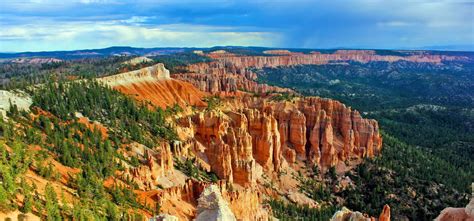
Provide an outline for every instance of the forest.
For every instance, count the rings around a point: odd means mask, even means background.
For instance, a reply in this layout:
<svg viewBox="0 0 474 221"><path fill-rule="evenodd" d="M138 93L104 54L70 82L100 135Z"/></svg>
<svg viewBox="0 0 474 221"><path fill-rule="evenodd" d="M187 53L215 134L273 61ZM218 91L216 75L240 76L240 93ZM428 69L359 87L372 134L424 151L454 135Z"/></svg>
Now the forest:
<svg viewBox="0 0 474 221"><path fill-rule="evenodd" d="M108 178L115 176L115 172L124 170L123 164L118 163L117 158L133 166L135 158L125 158L118 151L123 145L134 141L144 143L151 147L162 141L171 141L177 139L174 130L163 120L167 115L172 114L175 108L165 110L149 108L147 104L137 103L130 98L97 82L87 80L76 82L51 82L29 91L33 98L32 112L19 111L14 104L7 113L8 119L0 118L1 137L0 142L0 175L3 181L0 185L0 211L9 211L18 209L24 213L34 211L43 215L45 220L62 220L67 219L86 220L143 220L143 215L139 211L146 211L152 214L159 212L159 205L138 203L134 192L127 185L136 185L130 180L124 180L126 186L120 185L105 187L103 182ZM64 182L67 187L77 190L77 197L73 203L74 207L57 203L65 200L53 190L54 182ZM24 174L32 170L48 181L45 190L45 198L39 198L38 187L25 181ZM96 127L92 129L86 126L83 122L79 122L78 114L92 121L97 121L107 126L108 130L106 135ZM68 167L78 169L80 173L70 173L65 177L57 172L53 165L56 161ZM18 206L15 196L19 193L26 198Z"/></svg>
<svg viewBox="0 0 474 221"><path fill-rule="evenodd" d="M181 52L167 54L150 56L151 61L134 64L127 63L135 56L116 56L98 57L58 60L53 62L39 63L23 62L23 63L8 61L0 61L0 89L6 89L25 88L30 85L49 82L52 80L91 79L97 77L111 75L136 70L158 63L164 63L171 73L176 73L183 70L179 68L188 64L211 61L209 58L189 52Z"/></svg>
<svg viewBox="0 0 474 221"><path fill-rule="evenodd" d="M382 156L364 163L347 175L357 182L355 189L336 194L348 199L347 207L376 215L385 203L391 206L394 217L404 216L414 220L433 220L445 206L462 207L468 202L471 183L474 179L474 116L474 64L469 62L448 62L441 65L437 64L402 62L371 62L366 64L350 62L348 64L302 65L289 67L267 68L257 70L260 82L294 89L303 95L327 97L339 100L361 112L364 117L376 119L383 131L384 143Z"/></svg>

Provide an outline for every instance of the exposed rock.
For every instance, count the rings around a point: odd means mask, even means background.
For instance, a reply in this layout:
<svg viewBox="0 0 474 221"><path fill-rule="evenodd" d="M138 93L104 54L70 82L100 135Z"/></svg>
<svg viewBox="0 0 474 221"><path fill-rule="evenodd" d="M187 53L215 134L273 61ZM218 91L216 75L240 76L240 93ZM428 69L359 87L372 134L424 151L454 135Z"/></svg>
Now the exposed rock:
<svg viewBox="0 0 474 221"><path fill-rule="evenodd" d="M442 61L457 60L462 60L468 58L457 56L433 55L419 54L406 56L384 55L376 55L375 51L367 50L339 50L331 54L313 53L309 54L297 53L286 53L286 55L278 56L240 56L229 53L222 53L209 55L211 58L231 64L237 67L254 67L258 68L267 67L285 66L307 64L326 64L332 61L355 61L365 63L373 61L385 61L389 62L404 61L418 62L441 63Z"/></svg>
<svg viewBox="0 0 474 221"><path fill-rule="evenodd" d="M436 221L474 221L474 183L472 183L472 192L471 199L467 206L464 208L455 208L449 207L442 210L440 214L435 220Z"/></svg>
<svg viewBox="0 0 474 221"><path fill-rule="evenodd" d="M210 74L202 73L197 73L175 74L171 77L188 82L192 84L197 88L202 91L208 92L214 94L228 96L232 96L237 95L239 90L244 91L248 91L257 93L278 92L294 92L290 89L282 88L274 86L270 86L266 84L260 84L242 75L238 74L233 74L229 72L224 68L222 69L219 68L215 70L217 73ZM205 63L201 63L194 66L205 66L201 67L205 72L209 72L207 68L209 64ZM254 75L252 72L248 75ZM249 72L245 70L244 72Z"/></svg>
<svg viewBox="0 0 474 221"><path fill-rule="evenodd" d="M308 197L304 194L298 191L290 191L287 196L290 201L299 205L304 205L309 207L310 208L316 208L318 207L318 203L314 201L314 200Z"/></svg>
<svg viewBox="0 0 474 221"><path fill-rule="evenodd" d="M177 221L179 220L178 217L166 214L161 214L159 215L158 215L154 217L149 219L149 221Z"/></svg>
<svg viewBox="0 0 474 221"><path fill-rule="evenodd" d="M294 149L299 157L308 157L313 164L318 164L322 167L328 167L335 166L338 162L365 157L373 157L381 152L382 139L379 133L378 125L376 121L372 120L363 119L357 111L353 111L341 103L337 101L315 97L309 97L294 101L291 103L286 102L270 103L266 103L264 108L270 109L279 123L279 128L282 146Z"/></svg>
<svg viewBox="0 0 474 221"><path fill-rule="evenodd" d="M375 217L370 217L366 214L363 214L357 211L352 211L348 209L344 206L342 209L336 212L330 220L331 221L375 221ZM379 217L379 221L390 221L390 207L387 205L385 205Z"/></svg>
<svg viewBox="0 0 474 221"><path fill-rule="evenodd" d="M258 76L249 68L257 68L287 66L307 64L317 65L322 64L326 64L333 61L355 61L365 63L373 61L380 61L393 62L400 61L423 62L435 63L439 64L443 61L458 60L465 60L469 58L458 56L433 55L417 54L407 56L377 55L373 50L339 50L331 54L322 54L318 52L314 52L310 54L296 53L285 50L271 50L265 51L262 53L276 55L274 56L243 56L229 53L224 50L218 50L205 55L215 60L213 62L205 63L192 64L185 67L189 73L172 75L175 78L189 82L201 90L214 94L230 94L234 95L239 90L249 91L257 93L276 92L292 92L292 90L263 84L258 84L254 81Z"/></svg>
<svg viewBox="0 0 474 221"><path fill-rule="evenodd" d="M120 74L99 78L98 81L102 82L126 94L134 96L135 99L143 101L149 101L155 105L163 108L177 104L182 106L187 105L205 106L205 103L201 100L206 94L200 91L190 84L188 83L172 79L170 79L169 72L164 66L163 64L156 64L156 65L138 70Z"/></svg>
<svg viewBox="0 0 474 221"><path fill-rule="evenodd" d="M256 164L261 165L265 172L280 171L283 158L291 165L299 159L308 158L313 164L317 164L321 168L328 168L344 162L367 157L373 157L381 152L382 141L376 121L363 119L357 111L353 111L337 101L313 97L298 99L292 102L265 102L260 99L247 100L243 97L241 109L227 112L215 111L199 113L192 117L191 121L182 119L179 126L195 134L188 137L190 143L194 142L194 146L201 146L211 170L217 174L219 178L246 186L252 186L258 178L256 171Z"/></svg>
<svg viewBox="0 0 474 221"><path fill-rule="evenodd" d="M379 221L390 221L390 207L388 205L384 205L383 210L379 217Z"/></svg>
<svg viewBox="0 0 474 221"><path fill-rule="evenodd" d="M136 83L145 81L168 80L170 79L170 75L169 70L166 69L162 63L160 63L155 65L144 68L137 70L119 74L100 78L98 80L110 86L115 87L119 85L127 85L132 83Z"/></svg>
<svg viewBox="0 0 474 221"><path fill-rule="evenodd" d="M0 212L0 220L20 221L39 221L42 219L32 213L22 213L19 211L12 211L14 212L4 213Z"/></svg>
<svg viewBox="0 0 474 221"><path fill-rule="evenodd" d="M130 145L131 149L131 153L128 153L125 155L137 157L144 163L136 167L127 167L123 175L121 176L132 178L141 190L147 190L156 189L158 185L162 185L161 180L162 182L167 179L159 179L166 176L166 175L174 173L173 160L172 152L171 152L169 143L162 143L156 147L152 149L147 148L143 145L137 143L133 143ZM165 184L165 186L169 186L169 184Z"/></svg>
<svg viewBox="0 0 474 221"><path fill-rule="evenodd" d="M19 58L11 60L12 63L29 64L42 64L53 63L62 62L62 60L54 58Z"/></svg>
<svg viewBox="0 0 474 221"><path fill-rule="evenodd" d="M131 65L135 65L144 63L153 62L153 59L147 58L149 57L139 56L141 57L136 57L128 61L123 62L123 64Z"/></svg>
<svg viewBox="0 0 474 221"><path fill-rule="evenodd" d="M201 194L200 198L198 200L198 214L195 220L198 221L229 221L236 220L235 216L230 209L227 203L222 197L218 187L215 185L211 185L205 189Z"/></svg>
<svg viewBox="0 0 474 221"><path fill-rule="evenodd" d="M0 90L0 115L1 113L4 117L6 116L6 112L10 109L10 104L13 104L17 106L18 110L22 110L29 111L29 107L31 106L32 102L32 100L30 96L23 92L19 91L10 91Z"/></svg>
<svg viewBox="0 0 474 221"><path fill-rule="evenodd" d="M345 207L344 206L341 210L336 212L330 220L331 221L371 221L371 220L368 216L356 211L357 212L354 212L350 210Z"/></svg>
<svg viewBox="0 0 474 221"><path fill-rule="evenodd" d="M267 50L262 52L265 54L280 55L290 55L293 53L287 50Z"/></svg>

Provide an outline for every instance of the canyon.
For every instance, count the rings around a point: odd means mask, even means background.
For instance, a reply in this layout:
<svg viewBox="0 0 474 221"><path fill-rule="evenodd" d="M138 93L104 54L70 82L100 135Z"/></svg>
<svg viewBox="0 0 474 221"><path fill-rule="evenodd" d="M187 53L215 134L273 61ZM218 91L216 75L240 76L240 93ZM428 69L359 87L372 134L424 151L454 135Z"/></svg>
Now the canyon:
<svg viewBox="0 0 474 221"><path fill-rule="evenodd" d="M268 197L283 196L294 196L299 181L292 176L307 165L320 169L323 173L333 167L340 171L345 171L365 158L371 158L381 154L382 138L376 121L362 118L361 114L337 101L316 97L296 97L291 100L280 101L273 99L275 95L261 96L253 96L247 90L257 94L291 92L293 90L258 84L252 72L248 72L246 67L234 69L214 63L219 67L214 68L201 64L188 66L188 70L193 70L204 74L182 74L170 76L162 64L122 74L104 77L98 80L140 101L150 102L153 107L170 107L177 104L184 108L183 112L173 117L180 140L169 144L163 143L153 150L138 144L126 156L134 155L148 163L139 167L127 169L121 177L131 177L140 186L139 195L147 202L156 201L161 205L163 212L185 220L198 215L200 211L197 200L209 184L192 179L185 181L184 175L173 167L173 157L180 159L195 159L200 168L208 172L215 173L220 180L219 188L224 199L228 200L230 209L238 220L267 220L272 214L263 203ZM218 107L211 109L201 109L206 105L203 98L211 95L218 95L220 100ZM308 203L317 207L317 203L304 196L292 198L298 203ZM182 211L177 211L173 205L186 205ZM221 76L220 79L203 79L211 75ZM265 186L268 182L275 183L276 187L270 188ZM170 177L181 177L179 181ZM201 108L193 110L190 106Z"/></svg>
<svg viewBox="0 0 474 221"><path fill-rule="evenodd" d="M199 54L213 59L213 62L192 64L185 67L185 70L189 73L182 73L174 74L172 77L178 79L192 83L198 89L214 94L235 94L241 91L246 91L258 93L275 92L285 92L292 93L291 89L256 83L257 75L253 70L268 67L275 67L301 65L318 65L336 63L358 62L365 63L377 61L380 62L392 62L403 61L419 63L431 63L440 65L446 61L465 61L470 59L468 57L460 56L438 55L419 53L415 53L411 55L398 56L394 55L378 55L375 51L369 50L338 50L331 54L316 52L312 52L308 54L283 50L269 50L262 52L267 56L252 56L235 54L227 52L223 50L208 52L210 53L196 52Z"/></svg>
<svg viewBox="0 0 474 221"><path fill-rule="evenodd" d="M178 103L185 110L172 118L180 139L170 144L162 144L161 149L154 154L146 154L148 165L132 169L125 173L140 183L140 193L146 201L159 201L163 213L172 215L184 220L211 216L206 209L228 211L227 205L219 209L219 202L209 202L204 205L199 195L216 195L216 188L228 203L233 216L240 220L267 220L271 213L263 202L274 197L285 197L298 204L318 207L318 203L306 197L295 194L299 182L292 174L304 172L305 165L317 168L323 173L334 167L339 173L346 171L366 158L373 158L381 153L382 139L376 120L364 119L359 112L335 100L313 97L300 97L293 90L258 83L254 68L286 66L306 64L322 64L351 61L363 62L380 61L393 62L397 61L428 62L439 64L444 60L465 59L458 57L431 55L387 56L377 55L372 51L349 51L339 50L332 54L311 53L307 54L279 50L263 52L270 56L244 56L221 51L199 54L213 58L212 62L192 64L183 67L187 73L170 74L161 63L152 67L99 79L106 84L141 101L146 101L157 107L170 107ZM173 169L173 157L183 160L194 159L200 169L216 174L220 180L217 188L205 182L185 178L179 170ZM358 217L362 220L375 220L365 215L344 211L337 220L346 220L340 217ZM212 95L219 98L219 106L208 109L204 98ZM390 221L390 207L385 206L378 220ZM296 94L293 98L286 100L273 99L280 93ZM170 176L181 177L180 181L172 180ZM176 210L175 205L181 205L186 209ZM212 188L211 193L206 193L206 188ZM269 189L268 182L276 186ZM157 191L158 186L166 188ZM213 196L220 202L220 196ZM199 109L189 109L190 105Z"/></svg>
<svg viewBox="0 0 474 221"><path fill-rule="evenodd" d="M171 139L160 138L140 141L120 142L114 159L120 167L100 183L106 188L124 187L131 189L141 207L138 211L147 217L160 220L272 220L276 215L269 203L277 201L309 209L322 210L330 206L343 205L346 199L330 194L352 188L356 182L346 172L351 171L366 160L376 158L382 154L383 138L377 120L367 119L358 111L336 100L301 95L291 88L284 88L260 83L257 74L259 68L289 66L309 64L313 65L356 62L365 63L376 61L387 62L397 62L401 61L441 65L445 62L467 59L462 56L455 56L418 53L399 55L380 55L370 50L338 50L332 53L313 52L309 53L293 52L286 50L268 50L254 56L231 53L223 50L211 52L195 51L200 55L213 60L209 62L190 63L177 69L185 71L171 74L163 63L153 63L148 57L138 57L122 64L131 65L145 63L151 66L132 71L96 78L98 82L122 93L144 105L145 110L164 109L164 126L172 128L177 135ZM69 122L75 122L89 129L102 134L103 139L114 138L126 140L125 136L115 137L120 128L107 128L107 122L92 121L80 113L74 113ZM391 217L390 205L385 205L377 218L345 208L331 211L332 220L370 220L389 221ZM68 175L66 171L78 171L53 160L55 169L62 171L57 189L66 189ZM22 109L28 109L32 102L30 98L24 101L16 99L15 103ZM34 109L39 113L31 114L33 119L43 115L57 121L51 113ZM30 167L28 183L40 179ZM462 209L445 210L445 217ZM330 197L314 190L329 190ZM150 212L150 208L158 208L159 214ZM137 127L141 127L149 123L141 121ZM73 189L68 197L74 199ZM3 114L8 107L1 107Z"/></svg>

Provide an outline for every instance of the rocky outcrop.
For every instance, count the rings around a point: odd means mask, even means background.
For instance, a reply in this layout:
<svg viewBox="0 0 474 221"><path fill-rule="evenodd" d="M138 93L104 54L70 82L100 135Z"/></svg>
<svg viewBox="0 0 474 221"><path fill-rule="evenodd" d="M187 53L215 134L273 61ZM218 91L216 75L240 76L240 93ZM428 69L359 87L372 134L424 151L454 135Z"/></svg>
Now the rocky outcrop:
<svg viewBox="0 0 474 221"><path fill-rule="evenodd" d="M207 94L198 90L192 85L188 83L170 78L169 71L165 68L163 64L156 64L156 65L138 70L110 76L99 78L98 81L118 90L125 94L131 95L136 99L142 101L150 101L153 105L164 108L176 104L183 106L188 105L205 106L205 103L201 99Z"/></svg>
<svg viewBox="0 0 474 221"><path fill-rule="evenodd" d="M222 197L218 187L214 185L211 185L205 189L201 194L200 198L198 200L198 204L196 221L235 221L236 219L234 215L230 209L227 203Z"/></svg>
<svg viewBox="0 0 474 221"><path fill-rule="evenodd" d="M388 205L384 205L383 210L380 215L378 221L390 221L391 218L389 217L391 216L390 213L390 207Z"/></svg>
<svg viewBox="0 0 474 221"><path fill-rule="evenodd" d="M225 74L215 74L195 73L175 74L171 77L188 82L192 84L197 88L202 91L208 92L212 94L223 95L225 96L228 95L232 96L237 95L237 91L252 92L262 94L262 93L273 92L294 92L290 89L282 88L265 84L260 84L241 75L237 74L233 74L230 72L222 71ZM207 64L202 63L205 67Z"/></svg>
<svg viewBox="0 0 474 221"><path fill-rule="evenodd" d="M367 214L363 214L357 211L352 211L348 209L344 206L342 209L336 212L330 220L331 221L373 221L377 220L373 217L369 217ZM385 205L382 212L379 217L378 221L390 221L390 207L387 205Z"/></svg>
<svg viewBox="0 0 474 221"><path fill-rule="evenodd" d="M474 183L472 183L472 194L471 199L467 206L464 208L455 208L449 207L442 210L440 214L435 220L436 221L474 221Z"/></svg>
<svg viewBox="0 0 474 221"><path fill-rule="evenodd" d="M127 85L132 83L145 82L164 80L170 80L170 75L169 70L166 69L163 64L160 63L155 65L144 68L137 70L119 74L100 78L98 80L112 87L123 85Z"/></svg>
<svg viewBox="0 0 474 221"><path fill-rule="evenodd" d="M29 64L42 64L57 63L62 62L64 61L59 59L53 58L19 58L11 60L12 63Z"/></svg>
<svg viewBox="0 0 474 221"><path fill-rule="evenodd" d="M159 215L158 215L154 217L149 219L149 221L177 221L179 220L178 217L166 214L161 214Z"/></svg>
<svg viewBox="0 0 474 221"><path fill-rule="evenodd" d="M34 214L30 212L28 213L23 213L19 211L14 211L6 213L4 213L0 211L0 220L19 221L40 221L41 219L41 218Z"/></svg>
<svg viewBox="0 0 474 221"><path fill-rule="evenodd" d="M123 64L128 65L136 65L140 64L153 62L153 59L151 59L147 57L143 56L139 56L141 57L136 57L124 62L123 63Z"/></svg>
<svg viewBox="0 0 474 221"><path fill-rule="evenodd" d="M339 102L334 100L313 97L309 97L292 102L265 103L261 107L274 115L279 125L280 140L284 150L285 148L293 149L299 158L307 159L311 162L324 168L335 166L337 163L359 158L372 157L380 153L381 149L382 141L377 122L373 120L363 119L359 113Z"/></svg>
<svg viewBox="0 0 474 221"><path fill-rule="evenodd" d="M173 173L173 158L169 143L163 143L152 149L151 149L139 144L131 144L130 147L131 150L130 153L126 153L126 157L127 156L137 157L143 163L136 167L127 167L122 175L126 179L133 179L135 183L139 186L139 189L143 190L147 190L156 189L158 185L161 185L158 178L162 177L168 174Z"/></svg>
<svg viewBox="0 0 474 221"><path fill-rule="evenodd" d="M219 178L245 186L253 186L259 177L259 167L265 172L277 172L281 170L283 159L291 166L298 160L306 160L322 169L332 167L344 162L365 158L371 158L381 153L382 141L377 122L373 120L363 119L359 113L337 101L315 97L299 98L291 102L287 101L275 102L260 98L244 97L238 102L241 106L229 111L211 111L198 113L191 117L180 120L179 127L193 134L187 137L192 144L194 152L202 152L205 160L212 170Z"/></svg>
<svg viewBox="0 0 474 221"><path fill-rule="evenodd" d="M345 207L344 206L341 210L336 212L330 220L331 221L371 221L371 218L357 211L354 211L356 212L350 210Z"/></svg>
<svg viewBox="0 0 474 221"><path fill-rule="evenodd" d="M229 115L225 115L221 112L208 112L206 113L200 113L194 116L192 120L195 133L196 142L199 142L205 146L205 154L212 169L219 177L219 178L238 183L246 186L255 183L255 161L253 157L252 138L247 130L248 126L248 121L246 116L241 113L229 113Z"/></svg>
<svg viewBox="0 0 474 221"><path fill-rule="evenodd" d="M11 105L15 105L19 111L23 110L25 111L29 111L29 109L32 103L32 98L27 94L23 92L19 91L10 91L0 90L0 114L4 116L5 118L7 111L9 111Z"/></svg>

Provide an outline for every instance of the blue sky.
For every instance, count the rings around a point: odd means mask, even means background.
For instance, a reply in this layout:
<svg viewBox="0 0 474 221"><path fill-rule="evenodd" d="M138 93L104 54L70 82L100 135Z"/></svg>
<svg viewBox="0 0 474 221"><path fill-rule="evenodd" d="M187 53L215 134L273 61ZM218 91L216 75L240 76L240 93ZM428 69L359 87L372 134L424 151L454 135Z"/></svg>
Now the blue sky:
<svg viewBox="0 0 474 221"><path fill-rule="evenodd" d="M433 47L472 50L474 43L474 1L456 0L332 0L323 1L313 0L256 0L250 1L200 0L127 0L123 1L113 0L0 0L0 51L33 51L102 48L112 46L158 47L207 47L219 45L229 45L310 48L376 48L399 49Z"/></svg>

